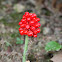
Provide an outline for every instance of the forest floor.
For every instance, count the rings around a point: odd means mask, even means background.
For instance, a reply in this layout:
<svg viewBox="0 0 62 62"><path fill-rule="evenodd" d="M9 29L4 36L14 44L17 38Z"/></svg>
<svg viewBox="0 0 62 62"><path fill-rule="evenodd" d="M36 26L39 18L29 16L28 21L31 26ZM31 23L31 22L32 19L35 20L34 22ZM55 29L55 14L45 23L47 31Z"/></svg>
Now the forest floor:
<svg viewBox="0 0 62 62"><path fill-rule="evenodd" d="M53 55L60 52L60 55L56 55L60 58L60 57L62 50L58 51L58 52L56 51L52 53L51 52L47 52L45 51L45 47L46 43L50 42L51 41L56 41L60 44L62 44L62 16L61 11L58 11L62 8L54 8L52 3L51 0L49 1L45 0L42 5L42 2L43 0L39 0L38 4L37 1L31 0L25 0L27 1L23 0L25 1L21 0L22 1L18 0L14 1L15 0L3 0L1 1L0 2L0 62L21 62L22 60L24 44L24 40L24 36L21 36L19 33L18 28L19 30L19 26L18 24L22 18L23 14L27 11L32 13L36 13L37 15L40 19L41 27L40 26L41 31L38 35L38 37L37 38L29 37L29 41L27 55L27 62L53 62L50 60L52 57L56 57L54 56ZM21 39L21 41L23 41L21 44L17 44L15 43L19 40L17 39ZM60 3L61 0L59 0ZM58 4L55 5L58 6ZM41 3L39 2L41 1ZM61 62L60 60L59 62Z"/></svg>

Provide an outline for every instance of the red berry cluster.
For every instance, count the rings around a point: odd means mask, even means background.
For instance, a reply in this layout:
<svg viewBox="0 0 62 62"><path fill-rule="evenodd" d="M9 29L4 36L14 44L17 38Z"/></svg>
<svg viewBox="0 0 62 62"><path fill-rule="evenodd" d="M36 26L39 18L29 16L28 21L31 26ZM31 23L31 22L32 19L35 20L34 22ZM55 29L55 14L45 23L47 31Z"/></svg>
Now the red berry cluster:
<svg viewBox="0 0 62 62"><path fill-rule="evenodd" d="M21 35L26 35L30 36L37 37L37 33L41 32L40 31L40 28L39 28L41 24L37 21L40 21L40 19L36 17L38 16L34 13L25 12L25 13L22 18L20 22L19 23L20 26L19 31Z"/></svg>

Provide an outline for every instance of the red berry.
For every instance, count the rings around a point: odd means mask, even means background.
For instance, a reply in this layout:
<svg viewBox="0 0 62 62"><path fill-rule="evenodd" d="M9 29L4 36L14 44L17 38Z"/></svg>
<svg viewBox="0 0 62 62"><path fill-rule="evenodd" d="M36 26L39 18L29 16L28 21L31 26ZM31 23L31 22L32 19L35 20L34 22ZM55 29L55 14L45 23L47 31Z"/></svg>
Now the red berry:
<svg viewBox="0 0 62 62"><path fill-rule="evenodd" d="M29 24L31 27L34 23L34 21L30 21Z"/></svg>
<svg viewBox="0 0 62 62"><path fill-rule="evenodd" d="M38 24L39 28L41 25L39 22Z"/></svg>
<svg viewBox="0 0 62 62"><path fill-rule="evenodd" d="M28 31L26 30L25 29L24 34L27 35Z"/></svg>
<svg viewBox="0 0 62 62"><path fill-rule="evenodd" d="M19 28L19 31L24 30L21 28Z"/></svg>
<svg viewBox="0 0 62 62"><path fill-rule="evenodd" d="M37 34L37 30L36 30L32 33Z"/></svg>
<svg viewBox="0 0 62 62"><path fill-rule="evenodd" d="M23 24L21 23L23 22L19 22L19 25Z"/></svg>
<svg viewBox="0 0 62 62"><path fill-rule="evenodd" d="M26 24L27 25L29 25L28 21Z"/></svg>
<svg viewBox="0 0 62 62"><path fill-rule="evenodd" d="M29 12L25 12L25 15L29 14Z"/></svg>
<svg viewBox="0 0 62 62"><path fill-rule="evenodd" d="M36 23L34 26L37 28L40 27L41 24L40 23Z"/></svg>
<svg viewBox="0 0 62 62"><path fill-rule="evenodd" d="M40 21L40 18L36 18L37 21Z"/></svg>
<svg viewBox="0 0 62 62"><path fill-rule="evenodd" d="M22 18L25 19L26 18L24 14Z"/></svg>
<svg viewBox="0 0 62 62"><path fill-rule="evenodd" d="M24 35L24 30L21 30L20 33L22 35Z"/></svg>
<svg viewBox="0 0 62 62"><path fill-rule="evenodd" d="M37 35L33 35L33 37L37 37Z"/></svg>
<svg viewBox="0 0 62 62"><path fill-rule="evenodd" d="M28 18L27 19L28 22L31 20L30 17Z"/></svg>
<svg viewBox="0 0 62 62"><path fill-rule="evenodd" d="M37 19L35 18L31 19L34 21Z"/></svg>
<svg viewBox="0 0 62 62"><path fill-rule="evenodd" d="M37 23L39 21L35 18L33 18L34 22Z"/></svg>
<svg viewBox="0 0 62 62"><path fill-rule="evenodd" d="M29 29L31 27L28 25L26 25L26 29Z"/></svg>
<svg viewBox="0 0 62 62"><path fill-rule="evenodd" d="M35 18L38 16L34 13L33 16Z"/></svg>
<svg viewBox="0 0 62 62"><path fill-rule="evenodd" d="M34 28L33 26L29 28L33 31L35 30L35 27Z"/></svg>
<svg viewBox="0 0 62 62"><path fill-rule="evenodd" d="M31 18L32 20L34 17L34 15L32 15Z"/></svg>
<svg viewBox="0 0 62 62"><path fill-rule="evenodd" d="M32 13L29 13L29 16L32 16Z"/></svg>
<svg viewBox="0 0 62 62"><path fill-rule="evenodd" d="M23 28L25 27L25 24L23 24L19 26L21 26L21 28Z"/></svg>
<svg viewBox="0 0 62 62"><path fill-rule="evenodd" d="M38 28L37 31L37 33L40 33L40 28Z"/></svg>
<svg viewBox="0 0 62 62"><path fill-rule="evenodd" d="M30 30L28 33L28 36L32 36L33 34L32 30L31 32Z"/></svg>
<svg viewBox="0 0 62 62"><path fill-rule="evenodd" d="M25 12L25 16L28 17L29 17L29 12Z"/></svg>
<svg viewBox="0 0 62 62"><path fill-rule="evenodd" d="M26 19L21 19L22 24L23 23L26 23Z"/></svg>

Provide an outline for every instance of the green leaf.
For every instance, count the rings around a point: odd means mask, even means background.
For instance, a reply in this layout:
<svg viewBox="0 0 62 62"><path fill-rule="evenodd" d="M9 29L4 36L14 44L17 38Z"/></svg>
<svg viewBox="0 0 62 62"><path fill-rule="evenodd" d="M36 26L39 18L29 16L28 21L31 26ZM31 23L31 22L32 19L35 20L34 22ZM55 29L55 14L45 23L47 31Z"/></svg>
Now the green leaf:
<svg viewBox="0 0 62 62"><path fill-rule="evenodd" d="M45 49L47 52L50 51L59 51L61 49L61 45L58 43L54 41L51 41L47 43Z"/></svg>
<svg viewBox="0 0 62 62"><path fill-rule="evenodd" d="M23 44L23 40L22 40L18 37L15 39L17 40L16 44Z"/></svg>
<svg viewBox="0 0 62 62"><path fill-rule="evenodd" d="M8 42L6 42L6 45L7 47L10 46L12 45Z"/></svg>

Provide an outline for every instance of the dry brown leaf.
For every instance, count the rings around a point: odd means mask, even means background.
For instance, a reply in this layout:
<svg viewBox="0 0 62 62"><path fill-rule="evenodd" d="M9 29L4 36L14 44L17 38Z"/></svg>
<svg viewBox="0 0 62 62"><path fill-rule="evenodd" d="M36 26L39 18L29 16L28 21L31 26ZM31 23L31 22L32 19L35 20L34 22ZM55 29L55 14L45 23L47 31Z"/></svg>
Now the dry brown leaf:
<svg viewBox="0 0 62 62"><path fill-rule="evenodd" d="M51 60L54 62L62 62L62 52L57 52L59 53L55 54Z"/></svg>
<svg viewBox="0 0 62 62"><path fill-rule="evenodd" d="M19 54L17 52L13 50L11 53L14 57L15 54Z"/></svg>

